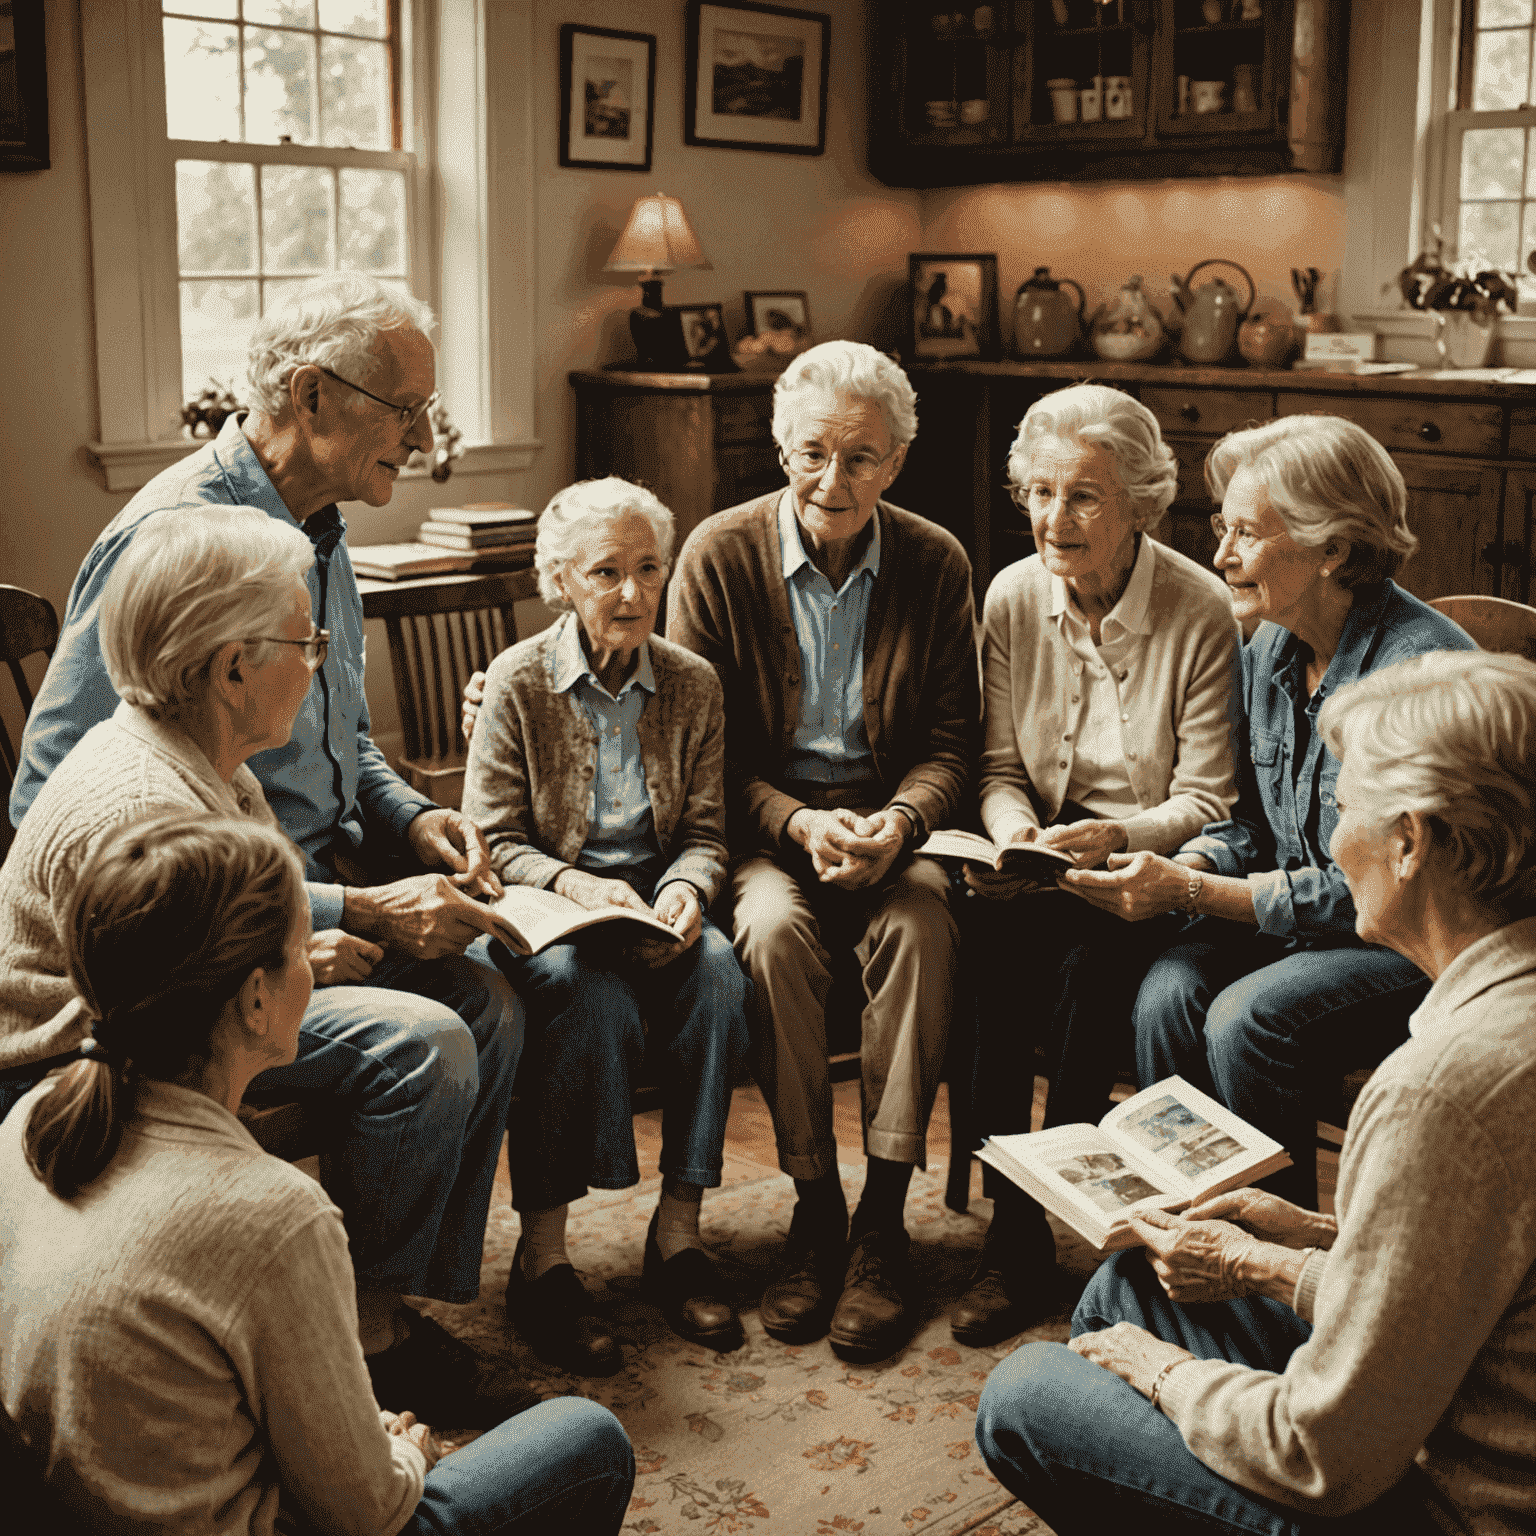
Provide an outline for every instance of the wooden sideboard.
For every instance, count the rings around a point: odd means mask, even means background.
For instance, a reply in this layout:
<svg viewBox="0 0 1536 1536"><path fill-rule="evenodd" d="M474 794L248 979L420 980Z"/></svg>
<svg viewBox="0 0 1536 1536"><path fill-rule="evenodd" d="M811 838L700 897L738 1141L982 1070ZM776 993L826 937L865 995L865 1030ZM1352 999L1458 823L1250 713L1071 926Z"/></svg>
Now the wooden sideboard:
<svg viewBox="0 0 1536 1536"><path fill-rule="evenodd" d="M918 393L920 430L889 499L942 523L963 541L974 563L978 603L995 571L1033 551L1027 519L1004 489L1006 459L1018 422L1033 400L1073 382L1092 380L1114 385L1141 399L1156 415L1180 468L1177 499L1158 535L1201 563L1209 563L1216 545L1208 523L1213 506L1203 481L1203 462L1214 440L1231 430L1293 413L1322 412L1346 416L1373 434L1390 452L1409 486L1409 521L1421 544L1398 579L1420 597L1481 593L1530 602L1536 470L1536 387L1441 372L1369 377L1324 373L1084 362L914 363L908 372Z"/></svg>

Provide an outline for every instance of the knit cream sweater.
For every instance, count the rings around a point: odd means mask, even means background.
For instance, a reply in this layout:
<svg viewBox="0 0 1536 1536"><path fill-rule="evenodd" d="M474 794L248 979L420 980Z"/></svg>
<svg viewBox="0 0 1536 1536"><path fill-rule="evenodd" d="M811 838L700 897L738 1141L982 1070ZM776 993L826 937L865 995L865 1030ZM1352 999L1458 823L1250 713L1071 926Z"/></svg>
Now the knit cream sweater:
<svg viewBox="0 0 1536 1536"><path fill-rule="evenodd" d="M11 850L0 869L0 1073L15 1071L76 1046L86 1032L58 935L81 871L108 834L123 823L163 811L195 808L226 816L250 816L270 826L278 825L253 774L242 764L228 785L218 778L203 752L174 724L156 721L128 703L120 703L111 719L92 727L51 775L23 820Z"/></svg>

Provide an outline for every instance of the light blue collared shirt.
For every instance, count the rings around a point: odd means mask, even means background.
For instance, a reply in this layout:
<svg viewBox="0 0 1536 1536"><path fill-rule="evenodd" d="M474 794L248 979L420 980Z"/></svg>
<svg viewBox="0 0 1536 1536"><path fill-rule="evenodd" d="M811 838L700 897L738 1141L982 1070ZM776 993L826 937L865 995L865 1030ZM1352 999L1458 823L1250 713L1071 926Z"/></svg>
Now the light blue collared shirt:
<svg viewBox="0 0 1536 1536"><path fill-rule="evenodd" d="M838 592L807 556L795 512L792 493L786 490L780 500L778 513L783 572L802 664L800 711L784 776L790 780L842 783L874 776L873 757L865 724L862 674L865 628L870 594L880 567L880 533L878 515L871 522L871 538L863 556Z"/></svg>
<svg viewBox="0 0 1536 1536"><path fill-rule="evenodd" d="M326 660L303 699L287 745L254 756L248 761L280 823L304 853L314 929L340 927L345 896L320 856L334 844L362 845L366 825L402 836L412 820L435 803L411 789L390 767L373 741L365 694L362 602L345 544L345 522L333 504L298 524L276 491L242 429L244 412L227 420L217 439L153 478L97 537L71 589L56 649L28 720L10 803L11 822L18 825L48 775L91 727L112 715L119 701L102 659L97 627L104 585L144 518L163 508L182 508L192 517L202 505L247 505L302 531L315 546L316 560L306 576L316 623L332 632Z"/></svg>
<svg viewBox="0 0 1536 1536"><path fill-rule="evenodd" d="M571 692L597 734L597 762L588 805L589 831L576 863L580 869L607 872L623 867L656 870L661 854L645 779L638 729L639 718L656 689L648 641L640 645L636 669L621 687L617 699L597 680L581 643L578 619L572 613L563 620L554 655L554 685L556 692Z"/></svg>

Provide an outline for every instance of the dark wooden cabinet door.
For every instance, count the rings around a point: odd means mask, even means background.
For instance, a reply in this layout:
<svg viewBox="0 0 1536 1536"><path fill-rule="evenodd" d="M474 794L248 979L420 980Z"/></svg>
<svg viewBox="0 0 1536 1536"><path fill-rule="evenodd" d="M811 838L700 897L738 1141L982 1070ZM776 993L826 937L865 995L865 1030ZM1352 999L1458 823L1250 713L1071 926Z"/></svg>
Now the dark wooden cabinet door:
<svg viewBox="0 0 1536 1536"><path fill-rule="evenodd" d="M1532 599L1531 569L1533 544L1536 540L1536 470L1512 469L1507 473L1503 507L1501 535L1493 552L1498 558L1498 585L1485 588L1508 600L1530 603ZM1491 568L1492 562L1484 560L1485 569Z"/></svg>
<svg viewBox="0 0 1536 1536"><path fill-rule="evenodd" d="M1486 557L1498 547L1502 472L1496 468L1408 454L1392 455L1404 476L1409 496L1408 521L1420 544L1396 580L1423 600L1450 595L1498 594L1496 565ZM1536 473L1527 476L1536 487Z"/></svg>

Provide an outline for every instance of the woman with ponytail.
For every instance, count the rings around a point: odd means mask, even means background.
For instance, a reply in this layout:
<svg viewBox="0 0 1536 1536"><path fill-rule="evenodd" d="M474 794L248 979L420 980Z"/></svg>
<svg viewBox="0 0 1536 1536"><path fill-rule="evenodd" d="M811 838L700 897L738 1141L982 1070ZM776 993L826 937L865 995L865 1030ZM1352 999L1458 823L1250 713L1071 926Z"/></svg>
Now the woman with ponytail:
<svg viewBox="0 0 1536 1536"><path fill-rule="evenodd" d="M608 1410L581 1399L554 1399L500 1425L445 1461L426 1424L377 1408L358 1337L353 1275L340 1213L318 1184L256 1146L233 1113L254 1075L292 1060L311 991L309 913L298 856L279 832L247 821L183 811L128 825L110 833L80 875L61 925L67 966L90 1026L75 1064L31 1090L0 1127L0 1397L54 1493L81 1525L99 1532L269 1533L313 1529L369 1536L567 1530L616 1532L628 1502L635 1467L626 1435Z"/></svg>

